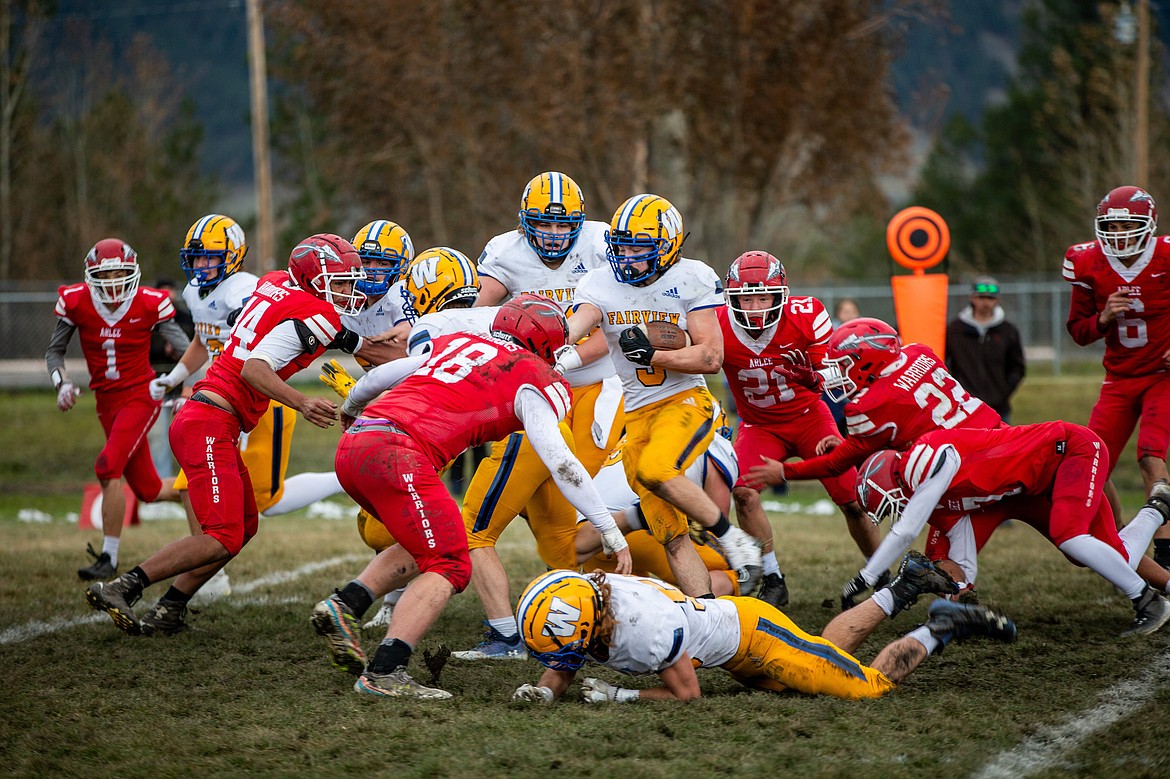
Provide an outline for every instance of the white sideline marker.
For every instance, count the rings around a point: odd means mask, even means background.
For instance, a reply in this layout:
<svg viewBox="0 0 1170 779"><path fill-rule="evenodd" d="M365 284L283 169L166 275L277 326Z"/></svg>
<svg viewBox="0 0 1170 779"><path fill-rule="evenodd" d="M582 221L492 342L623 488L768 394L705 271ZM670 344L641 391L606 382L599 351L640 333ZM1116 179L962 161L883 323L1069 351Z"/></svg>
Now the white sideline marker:
<svg viewBox="0 0 1170 779"><path fill-rule="evenodd" d="M110 620L105 613L94 613L85 616L56 618L48 621L34 621L8 628L0 632L0 645L22 643L44 635L59 632L64 630ZM302 577L334 566L368 560L368 556L352 554L306 564L293 570L273 573L249 582L237 585L233 582L234 593L246 594L261 588L290 582ZM237 603L251 605L253 600L257 603L269 603L273 602L266 596L265 596ZM232 599L226 602L236 605L238 600Z"/></svg>
<svg viewBox="0 0 1170 779"><path fill-rule="evenodd" d="M972 775L973 779L1019 779L1057 766L1084 741L1097 732L1134 713L1136 709L1147 703L1170 678L1170 652L1159 655L1137 678L1122 681L1101 693L1099 705L1078 715L1069 715L1063 723L1051 727L1028 738L1014 749L1001 753L994 760Z"/></svg>

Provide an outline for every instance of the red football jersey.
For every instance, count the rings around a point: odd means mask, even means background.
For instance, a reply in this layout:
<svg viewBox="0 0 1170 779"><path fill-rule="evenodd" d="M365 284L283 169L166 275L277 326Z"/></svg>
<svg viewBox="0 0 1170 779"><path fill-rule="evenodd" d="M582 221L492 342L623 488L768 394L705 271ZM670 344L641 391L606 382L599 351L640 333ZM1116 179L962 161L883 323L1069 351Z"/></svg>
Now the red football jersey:
<svg viewBox="0 0 1170 779"><path fill-rule="evenodd" d="M428 360L420 369L366 407L361 417L391 420L405 431L430 455L435 467L439 468L469 447L502 439L524 428L515 413L516 397L521 388L532 387L545 396L562 419L571 400L569 386L563 377L533 353L517 345L469 333L455 333L435 339Z"/></svg>
<svg viewBox="0 0 1170 779"><path fill-rule="evenodd" d="M849 468L860 464L872 453L882 449L905 449L921 436L934 430L964 428L993 429L1003 425L1002 419L990 406L969 394L947 370L942 360L927 345L908 344L901 349L904 357L888 375L854 395L844 407L849 434L842 443L826 455L802 462L785 464L786 476L794 480L822 478L843 473Z"/></svg>
<svg viewBox="0 0 1170 779"><path fill-rule="evenodd" d="M987 503L994 503L1005 497L1018 494L1041 495L1050 491L1064 452L1063 444L1070 436L1070 428L1077 427L1071 423L1057 421L1016 427L1007 426L993 430L965 429L937 430L921 437L902 457L898 469L901 480L912 493L934 470L940 450L948 445L955 449L960 459L960 467L940 501L940 506L949 511L972 511Z"/></svg>
<svg viewBox="0 0 1170 779"><path fill-rule="evenodd" d="M241 375L244 362L249 358L251 349L279 324L291 320L301 320L315 338L316 343L312 351L303 352L275 373L284 381L306 367L334 341L342 329L340 316L331 304L299 288L291 279L286 270L269 272L259 280L255 290L231 330L220 357L213 362L205 377L194 386L194 391L208 390L216 393L228 400L239 416L245 433L251 431L269 406L270 399L252 387Z"/></svg>
<svg viewBox="0 0 1170 779"><path fill-rule="evenodd" d="M1086 345L1104 337L1106 344L1104 365L1108 373L1128 377L1164 372L1163 355L1170 351L1170 236L1160 236L1153 242L1151 255L1140 258L1130 269L1106 256L1096 241L1072 246L1066 253L1063 269L1063 277L1072 284L1072 295L1067 325L1068 332L1079 345ZM1109 296L1116 291L1127 291L1132 301L1132 309L1101 330L1098 318Z"/></svg>
<svg viewBox="0 0 1170 779"><path fill-rule="evenodd" d="M723 370L734 398L738 415L745 423L764 426L789 423L800 418L809 407L821 400L819 395L803 387L788 384L784 376L774 366L782 362L784 353L794 349L807 353L815 368L821 368L825 355L827 342L833 331L830 319L822 303L814 297L790 297L777 324L762 332L759 340L751 338L741 326L731 321L726 306L720 307L717 314L723 334L724 348Z"/></svg>
<svg viewBox="0 0 1170 779"><path fill-rule="evenodd" d="M175 312L168 293L139 285L134 296L111 312L103 303L96 302L88 286L82 283L60 287L54 314L63 321L76 327L90 376L89 387L96 392L116 392L147 384L156 376L149 360L152 329L159 323L174 318Z"/></svg>

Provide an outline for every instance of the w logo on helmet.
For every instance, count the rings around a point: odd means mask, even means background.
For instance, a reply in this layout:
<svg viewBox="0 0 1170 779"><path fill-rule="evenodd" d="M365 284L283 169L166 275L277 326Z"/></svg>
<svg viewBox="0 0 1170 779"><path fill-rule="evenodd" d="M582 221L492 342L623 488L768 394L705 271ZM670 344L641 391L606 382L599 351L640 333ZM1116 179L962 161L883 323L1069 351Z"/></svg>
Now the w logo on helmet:
<svg viewBox="0 0 1170 779"><path fill-rule="evenodd" d="M420 288L430 284L436 283L438 278L438 256L429 256L421 258L410 267L411 278L415 286Z"/></svg>
<svg viewBox="0 0 1170 779"><path fill-rule="evenodd" d="M554 596L551 601L545 620L545 624L542 631L546 636L564 638L574 636L577 630L577 623L581 617L581 610L558 597Z"/></svg>

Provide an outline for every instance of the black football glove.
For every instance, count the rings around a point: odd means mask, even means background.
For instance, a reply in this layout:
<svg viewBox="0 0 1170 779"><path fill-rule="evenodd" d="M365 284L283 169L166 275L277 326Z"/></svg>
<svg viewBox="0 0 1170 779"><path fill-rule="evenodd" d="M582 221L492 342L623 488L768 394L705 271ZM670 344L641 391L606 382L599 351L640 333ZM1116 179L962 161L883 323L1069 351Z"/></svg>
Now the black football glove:
<svg viewBox="0 0 1170 779"><path fill-rule="evenodd" d="M619 340L619 345L624 356L631 362L644 366L650 366L652 358L656 350L650 343L647 334L641 329L637 327L630 327L620 333Z"/></svg>
<svg viewBox="0 0 1170 779"><path fill-rule="evenodd" d="M819 372L814 369L806 352L794 349L781 355L784 361L775 365L775 369L783 375L789 382L806 388L819 394L823 387L823 378Z"/></svg>

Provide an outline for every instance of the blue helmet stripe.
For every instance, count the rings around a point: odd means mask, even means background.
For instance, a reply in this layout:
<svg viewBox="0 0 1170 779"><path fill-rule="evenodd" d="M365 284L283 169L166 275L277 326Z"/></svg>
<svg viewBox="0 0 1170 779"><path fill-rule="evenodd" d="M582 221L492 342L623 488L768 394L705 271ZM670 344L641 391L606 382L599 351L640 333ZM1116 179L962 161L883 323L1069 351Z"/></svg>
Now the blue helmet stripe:
<svg viewBox="0 0 1170 779"><path fill-rule="evenodd" d="M638 195L627 201L625 208L622 209L615 229L622 232L626 232L630 229L628 223L634 211L649 195Z"/></svg>
<svg viewBox="0 0 1170 779"><path fill-rule="evenodd" d="M550 203L563 203L564 201L562 177L560 173L554 172L550 174Z"/></svg>
<svg viewBox="0 0 1170 779"><path fill-rule="evenodd" d="M218 219L220 215L212 214L202 218L197 222L193 232L192 238L197 239L201 238L203 231L208 228L210 220Z"/></svg>

